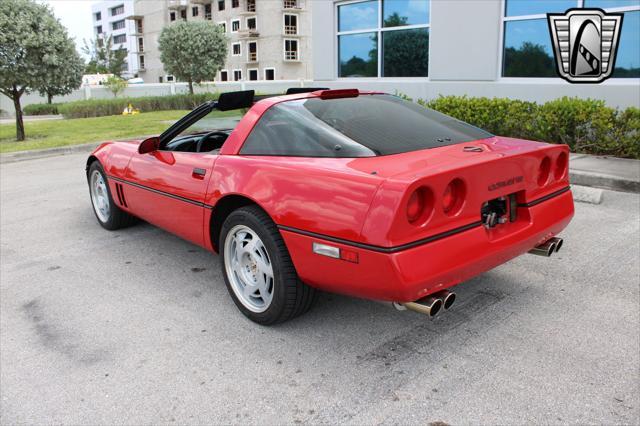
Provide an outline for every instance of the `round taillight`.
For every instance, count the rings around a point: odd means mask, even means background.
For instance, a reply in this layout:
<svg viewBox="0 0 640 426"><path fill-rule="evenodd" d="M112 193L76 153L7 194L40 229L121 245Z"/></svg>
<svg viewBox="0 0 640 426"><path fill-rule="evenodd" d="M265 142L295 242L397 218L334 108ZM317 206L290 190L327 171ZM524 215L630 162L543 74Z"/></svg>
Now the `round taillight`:
<svg viewBox="0 0 640 426"><path fill-rule="evenodd" d="M455 200L454 190L451 184L447 186L443 195L443 207L445 212L449 212L453 207Z"/></svg>
<svg viewBox="0 0 640 426"><path fill-rule="evenodd" d="M443 206L443 210L446 214L451 216L457 214L461 210L466 194L465 186L461 179L455 179L447 185L444 191L442 200Z"/></svg>
<svg viewBox="0 0 640 426"><path fill-rule="evenodd" d="M551 167L551 161L549 157L545 157L542 161L540 165L538 175L537 182L539 186L543 186L547 184L549 180Z"/></svg>
<svg viewBox="0 0 640 426"><path fill-rule="evenodd" d="M420 187L413 192L409 198L406 211L407 219L411 224L422 224L430 217L433 210L433 195L430 189L424 187Z"/></svg>
<svg viewBox="0 0 640 426"><path fill-rule="evenodd" d="M557 181L561 179L565 176L567 169L568 161L568 157L566 153L562 152L558 157L556 161L556 166L554 171L554 175Z"/></svg>

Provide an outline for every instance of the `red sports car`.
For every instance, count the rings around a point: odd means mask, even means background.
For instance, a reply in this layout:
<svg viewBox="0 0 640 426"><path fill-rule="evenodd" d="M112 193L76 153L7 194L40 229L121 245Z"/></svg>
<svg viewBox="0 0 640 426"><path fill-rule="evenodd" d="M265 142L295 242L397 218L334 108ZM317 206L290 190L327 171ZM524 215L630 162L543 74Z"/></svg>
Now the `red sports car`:
<svg viewBox="0 0 640 426"><path fill-rule="evenodd" d="M456 297L450 288L526 252L549 256L563 245L556 235L566 227L575 212L568 179L568 147L495 136L473 126L392 95L354 90L298 89L285 95L257 98L252 91L227 93L198 107L158 136L139 141L104 143L89 156L86 167L92 205L100 225L109 230L121 228L140 218L218 254L230 295L242 313L255 322L269 324L285 321L309 310L319 290L390 302L400 309L410 309L432 316L449 308ZM221 128L214 110L247 110L234 128Z"/></svg>

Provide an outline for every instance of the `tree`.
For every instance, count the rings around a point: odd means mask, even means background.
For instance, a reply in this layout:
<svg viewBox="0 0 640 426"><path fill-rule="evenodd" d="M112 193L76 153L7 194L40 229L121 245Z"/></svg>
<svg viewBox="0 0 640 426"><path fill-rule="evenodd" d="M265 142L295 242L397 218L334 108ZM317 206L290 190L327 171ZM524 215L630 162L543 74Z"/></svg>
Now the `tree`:
<svg viewBox="0 0 640 426"><path fill-rule="evenodd" d="M547 52L544 46L528 42L523 42L519 49L512 47L506 48L504 54L504 77L553 77L557 76L553 57Z"/></svg>
<svg viewBox="0 0 640 426"><path fill-rule="evenodd" d="M69 38L65 29L53 15L49 7L30 0L1 0L0 8L0 92L13 100L16 116L16 139L20 141L25 139L24 125L20 101L22 95L35 90L44 89L47 84L60 88L60 80L54 85L52 75L65 73L65 80L75 81L73 76L66 75L70 68L63 64L69 60L69 55L76 56L70 52L75 51L73 40Z"/></svg>
<svg viewBox="0 0 640 426"><path fill-rule="evenodd" d="M385 34L383 38L383 76L394 77L426 77L428 74L428 68L429 32L425 29L410 29L412 30L390 31Z"/></svg>
<svg viewBox="0 0 640 426"><path fill-rule="evenodd" d="M113 43L112 36L102 38L98 38L89 41L85 40L82 50L90 59L84 71L88 74L113 74L120 77L126 66L127 50L121 47L117 49L113 49Z"/></svg>
<svg viewBox="0 0 640 426"><path fill-rule="evenodd" d="M107 78L104 84L113 94L115 98L120 93L128 86L127 82L119 77L115 76L111 76Z"/></svg>
<svg viewBox="0 0 640 426"><path fill-rule="evenodd" d="M69 43L65 46L61 46L65 49L65 54L59 55L66 60L60 61L57 71L46 76L46 80L37 88L41 96L46 96L48 104L51 104L53 96L61 96L69 94L74 90L79 88L82 82L82 78L85 67L84 61L77 52L73 43Z"/></svg>
<svg viewBox="0 0 640 426"><path fill-rule="evenodd" d="M398 12L394 12L394 13L387 17L384 21L384 26L387 27L392 27L408 25L408 17L406 16L400 16Z"/></svg>
<svg viewBox="0 0 640 426"><path fill-rule="evenodd" d="M180 22L164 27L159 38L159 48L163 65L166 72L175 76L179 79L189 83L189 91L193 95L193 83L199 83L206 80L213 80L217 72L223 67L227 52L227 39L219 26L207 21L191 21L187 22Z"/></svg>
<svg viewBox="0 0 640 426"><path fill-rule="evenodd" d="M374 35L367 36L372 47L369 51L367 61L363 58L353 55L349 60L340 62L340 77L376 77L378 73L377 66L378 49L377 46L377 34L372 34Z"/></svg>

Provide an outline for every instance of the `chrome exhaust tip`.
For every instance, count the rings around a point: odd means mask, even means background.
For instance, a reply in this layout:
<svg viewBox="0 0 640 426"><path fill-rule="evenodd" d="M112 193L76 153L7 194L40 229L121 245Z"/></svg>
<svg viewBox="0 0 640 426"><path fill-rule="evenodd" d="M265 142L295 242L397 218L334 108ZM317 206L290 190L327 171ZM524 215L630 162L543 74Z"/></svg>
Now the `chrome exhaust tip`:
<svg viewBox="0 0 640 426"><path fill-rule="evenodd" d="M438 293L437 292L437 297L440 297L443 301L443 307L442 307L445 311L449 309L453 306L454 303L456 298L456 294L453 292L446 290L443 291Z"/></svg>
<svg viewBox="0 0 640 426"><path fill-rule="evenodd" d="M443 307L443 301L440 297L428 296L413 302L400 303L401 305L407 309L426 315L431 318L435 317Z"/></svg>
<svg viewBox="0 0 640 426"><path fill-rule="evenodd" d="M555 252L559 252L563 244L563 240L562 238L554 237L549 240L550 241L555 243Z"/></svg>
<svg viewBox="0 0 640 426"><path fill-rule="evenodd" d="M550 257L553 252L556 251L556 242L552 241L553 240L548 240L548 241L531 249L528 253L532 254L546 257Z"/></svg>

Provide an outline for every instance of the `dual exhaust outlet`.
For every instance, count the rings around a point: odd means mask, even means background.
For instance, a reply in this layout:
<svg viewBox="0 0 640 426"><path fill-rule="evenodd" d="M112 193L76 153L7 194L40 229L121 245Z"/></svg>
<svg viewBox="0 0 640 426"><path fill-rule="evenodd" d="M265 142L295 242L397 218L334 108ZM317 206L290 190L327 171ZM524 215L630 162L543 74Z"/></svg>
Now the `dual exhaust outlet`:
<svg viewBox="0 0 640 426"><path fill-rule="evenodd" d="M442 291L425 297L416 301L402 303L394 302L393 304L396 309L401 310L409 310L423 314L431 318L435 317L440 311L450 309L454 303L456 298L456 294L447 290Z"/></svg>
<svg viewBox="0 0 640 426"><path fill-rule="evenodd" d="M449 310L454 303L456 298L456 294L448 290L444 290L437 293L425 297L416 301L402 303L394 302L393 305L397 310L409 310L423 314L431 318L435 317L439 312ZM529 253L542 256L549 257L554 253L559 251L563 244L563 239L554 237L528 251Z"/></svg>
<svg viewBox="0 0 640 426"><path fill-rule="evenodd" d="M563 239L554 237L542 244L535 247L527 253L546 257L550 257L553 253L558 252L561 248L563 244Z"/></svg>

